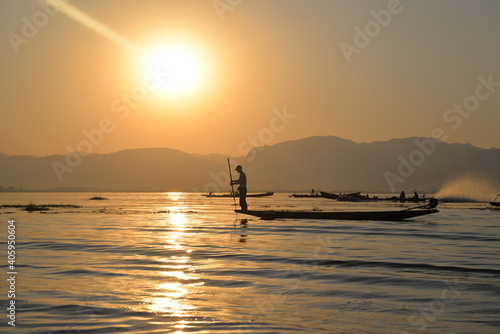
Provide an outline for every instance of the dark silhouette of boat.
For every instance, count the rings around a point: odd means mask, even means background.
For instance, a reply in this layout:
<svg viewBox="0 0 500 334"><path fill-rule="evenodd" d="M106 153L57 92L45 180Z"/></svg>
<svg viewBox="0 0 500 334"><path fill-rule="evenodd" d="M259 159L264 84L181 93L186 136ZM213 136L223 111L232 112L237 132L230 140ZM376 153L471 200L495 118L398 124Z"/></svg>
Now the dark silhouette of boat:
<svg viewBox="0 0 500 334"><path fill-rule="evenodd" d="M361 195L360 191L355 193L345 194L341 194L337 199L337 201L352 202L358 202L375 201L379 200L379 198L375 197L370 198L368 194L366 195Z"/></svg>
<svg viewBox="0 0 500 334"><path fill-rule="evenodd" d="M439 212L436 208L438 204L438 200L434 198L430 198L428 204L402 210L392 211L326 211L314 210L310 211L302 210L298 211L284 210L234 210L235 212L259 217L264 220L285 219L316 219L339 220L363 220L386 221L401 221L407 219Z"/></svg>
<svg viewBox="0 0 500 334"><path fill-rule="evenodd" d="M246 197L264 197L271 196L275 193L273 192L267 192L263 193L255 193L247 194ZM203 196L212 198L213 197L233 197L233 195L231 194L216 194L210 193L208 194L204 194ZM235 193L234 197L238 197L238 195L239 194Z"/></svg>
<svg viewBox="0 0 500 334"><path fill-rule="evenodd" d="M235 212L259 217L264 220L285 219L316 219L339 220L364 220L387 221L398 221L439 212L437 209L431 209L407 210L391 211L335 211L331 212L323 211L294 211L258 210L249 210L245 211L241 210L235 210Z"/></svg>
<svg viewBox="0 0 500 334"><path fill-rule="evenodd" d="M332 193L321 191L320 192L321 196L325 198L334 199L336 199L341 195Z"/></svg>
<svg viewBox="0 0 500 334"><path fill-rule="evenodd" d="M310 198L323 197L322 195L318 193L312 194L297 194L293 193L295 194L291 194L290 197L299 198Z"/></svg>
<svg viewBox="0 0 500 334"><path fill-rule="evenodd" d="M299 198L309 198L318 197L322 197L321 193L316 191L313 188L310 193L302 194L295 194L290 195L290 197Z"/></svg>
<svg viewBox="0 0 500 334"><path fill-rule="evenodd" d="M340 201L358 201L369 200L368 195L364 196L359 192L349 193L344 193L338 194L321 191L320 192L321 196L326 198L339 200Z"/></svg>
<svg viewBox="0 0 500 334"><path fill-rule="evenodd" d="M387 198L371 197L367 194L368 195L362 195L361 192L348 193L344 193L338 194L320 191L321 196L325 198L334 199L338 201L351 202L386 201L391 201L404 203L408 202L409 203L417 203L421 202L423 203L429 199L425 197L410 197L402 199L396 196Z"/></svg>

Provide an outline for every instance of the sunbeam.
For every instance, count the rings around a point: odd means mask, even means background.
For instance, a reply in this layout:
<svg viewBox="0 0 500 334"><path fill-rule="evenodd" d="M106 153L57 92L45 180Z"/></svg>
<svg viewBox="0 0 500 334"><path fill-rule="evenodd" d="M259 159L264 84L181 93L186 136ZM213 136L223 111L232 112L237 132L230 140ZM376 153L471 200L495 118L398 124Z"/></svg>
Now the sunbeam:
<svg viewBox="0 0 500 334"><path fill-rule="evenodd" d="M135 53L139 53L139 48L131 42L125 38L108 27L99 22L68 3L61 2L59 7L60 11L77 22L115 43L128 50ZM41 0L43 1L49 5L49 0Z"/></svg>

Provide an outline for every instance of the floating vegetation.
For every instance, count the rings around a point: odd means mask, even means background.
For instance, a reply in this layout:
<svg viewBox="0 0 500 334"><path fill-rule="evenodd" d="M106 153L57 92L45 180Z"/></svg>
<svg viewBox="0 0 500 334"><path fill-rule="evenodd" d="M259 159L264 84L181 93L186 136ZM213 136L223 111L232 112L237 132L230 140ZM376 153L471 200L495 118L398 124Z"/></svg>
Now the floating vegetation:
<svg viewBox="0 0 500 334"><path fill-rule="evenodd" d="M112 209L104 208L102 208L100 209L90 211L93 213L106 214L122 215L127 214L140 214L149 213L147 212L146 212L138 210L124 210L119 208L117 209L110 208Z"/></svg>
<svg viewBox="0 0 500 334"><path fill-rule="evenodd" d="M109 199L104 197L98 196L94 196L89 199L90 200L107 200Z"/></svg>
<svg viewBox="0 0 500 334"><path fill-rule="evenodd" d="M200 212L193 210L160 210L158 211L154 211L155 214L176 214L180 213L185 214L197 214Z"/></svg>
<svg viewBox="0 0 500 334"><path fill-rule="evenodd" d="M33 203L31 203L29 204L22 209L29 212L38 211L46 211L50 210L47 206L41 205L37 205Z"/></svg>
<svg viewBox="0 0 500 334"><path fill-rule="evenodd" d="M12 208L29 212L52 213L52 214L63 213L70 213L75 214L86 213L119 215L130 214L206 214L200 211L185 209L171 210L167 209L153 210L127 209L122 207L112 208L103 207L99 208L89 208L81 210L69 210L72 209L84 208L82 206L73 204L40 204L31 203L27 204L6 204L0 205L0 209L5 209ZM2 211L0 214L12 214L15 212L9 211ZM58 211L50 210L55 208L66 209Z"/></svg>
<svg viewBox="0 0 500 334"><path fill-rule="evenodd" d="M15 208L30 212L36 212L34 211L43 212L50 210L52 208L81 208L81 206L70 204L43 204L39 205L32 203L28 203L30 204L8 204L0 205L0 208Z"/></svg>

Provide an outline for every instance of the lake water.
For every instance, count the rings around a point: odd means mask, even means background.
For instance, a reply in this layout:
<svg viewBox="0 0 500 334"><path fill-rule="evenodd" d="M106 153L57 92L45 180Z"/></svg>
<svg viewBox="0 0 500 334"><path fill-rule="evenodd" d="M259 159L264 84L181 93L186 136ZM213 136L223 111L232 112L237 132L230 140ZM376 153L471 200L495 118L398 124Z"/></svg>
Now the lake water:
<svg viewBox="0 0 500 334"><path fill-rule="evenodd" d="M265 221L232 212L232 198L206 198L194 193L102 193L108 200L92 201L90 193L0 193L0 204L76 204L82 208L55 207L45 213L21 211L17 208L0 208L2 274L0 331L7 333L354 333L500 333L500 210L488 210L488 203L447 203L439 206L440 212L403 222L294 220ZM272 197L247 199L251 208L351 210L400 209L399 204L390 202L364 203L343 203L321 198L303 199L290 198L287 194L276 194ZM15 220L16 255L14 268L8 268L7 239L10 219ZM15 300L15 328L8 324L10 300ZM11 269L15 270L15 283L8 280ZM7 297L13 287L16 298Z"/></svg>

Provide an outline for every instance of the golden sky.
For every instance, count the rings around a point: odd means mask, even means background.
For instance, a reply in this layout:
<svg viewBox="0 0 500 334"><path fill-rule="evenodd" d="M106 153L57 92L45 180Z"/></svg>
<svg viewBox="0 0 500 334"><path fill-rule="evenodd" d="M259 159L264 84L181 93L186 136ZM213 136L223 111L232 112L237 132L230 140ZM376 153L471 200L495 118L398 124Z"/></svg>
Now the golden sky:
<svg viewBox="0 0 500 334"><path fill-rule="evenodd" d="M130 148L169 147L192 153L215 153L242 155L251 147L317 135L332 135L360 142L368 142L415 136L431 137L437 128L448 142L466 142L481 147L500 147L500 39L500 3L496 0L449 0L437 1L383 0L193 0L187 1L155 0L72 0L1 0L0 5L1 104L0 123L0 152L8 154L52 155L77 150L107 153Z"/></svg>

